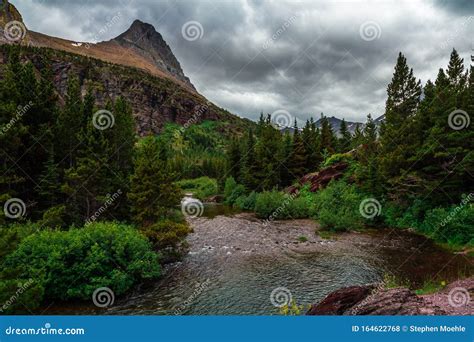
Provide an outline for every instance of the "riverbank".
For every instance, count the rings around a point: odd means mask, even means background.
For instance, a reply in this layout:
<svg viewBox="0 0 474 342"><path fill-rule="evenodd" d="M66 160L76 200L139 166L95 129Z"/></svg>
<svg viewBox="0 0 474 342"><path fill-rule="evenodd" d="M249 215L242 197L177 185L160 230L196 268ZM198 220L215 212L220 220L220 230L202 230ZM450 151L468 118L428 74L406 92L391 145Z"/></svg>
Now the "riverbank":
<svg viewBox="0 0 474 342"><path fill-rule="evenodd" d="M212 215L187 219L194 232L187 236L189 251L182 261L167 266L161 279L138 289L125 298L116 298L114 305L103 309L92 306L59 306L48 308L44 314L107 314L140 315L280 315L280 310L271 302L271 293L276 289L283 288L288 290L293 300L300 306L308 308L314 303L324 299L330 293L341 288L382 282L387 273L405 280L415 288L419 288L426 281L436 276L448 282L458 279L459 274L472 274L472 262L463 255L455 255L438 247L431 241L419 235L393 229L377 229L361 232L343 232L328 236L321 231L319 225L313 220L306 219L264 222L251 213L229 213L225 207L215 206Z"/></svg>
<svg viewBox="0 0 474 342"><path fill-rule="evenodd" d="M441 290L432 294L418 295L413 291L407 288L401 287L388 289L373 285L355 286L340 289L331 293L323 300L320 303L313 305L307 313L307 315L474 315L474 276L466 279L454 281Z"/></svg>

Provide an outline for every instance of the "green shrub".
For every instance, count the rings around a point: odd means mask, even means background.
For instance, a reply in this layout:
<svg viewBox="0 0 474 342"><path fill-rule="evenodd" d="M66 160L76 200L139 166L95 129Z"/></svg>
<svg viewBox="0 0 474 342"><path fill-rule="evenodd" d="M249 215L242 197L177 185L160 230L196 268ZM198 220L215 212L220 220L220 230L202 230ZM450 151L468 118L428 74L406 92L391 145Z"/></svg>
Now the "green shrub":
<svg viewBox="0 0 474 342"><path fill-rule="evenodd" d="M44 289L44 297L50 299L66 300L71 299L90 299L93 292L100 287L110 287L117 296L125 293L132 285L139 281L158 277L161 272L157 254L152 251L150 243L133 227L121 224L95 222L80 229L74 228L68 231L44 231L28 237L22 241L16 250L5 258L3 267L10 272L8 281L13 281L12 275L17 279L34 279L38 289ZM1 287L12 287L3 281Z"/></svg>
<svg viewBox="0 0 474 342"><path fill-rule="evenodd" d="M428 201L414 200L412 204L406 208L390 203L385 204L383 214L385 224L390 227L405 228L413 228L417 231L432 238L436 241L442 243L447 243L454 246L474 245L474 209L467 199L462 204L448 208L438 208L430 209Z"/></svg>
<svg viewBox="0 0 474 342"><path fill-rule="evenodd" d="M234 190L237 186L237 183L233 177L229 177L225 180L224 191L224 198L227 200L231 195Z"/></svg>
<svg viewBox="0 0 474 342"><path fill-rule="evenodd" d="M187 235L191 232L191 228L189 226L186 222L182 223L178 223L170 220L162 220L150 226L142 228L141 231L148 239L153 245L155 249L160 250L167 248L175 248L179 246L185 239Z"/></svg>
<svg viewBox="0 0 474 342"><path fill-rule="evenodd" d="M435 240L442 243L447 243L454 246L470 246L474 245L474 208L472 204L468 204L464 206L454 206L450 208L439 208L433 209L427 212L424 220L417 230L431 237Z"/></svg>
<svg viewBox="0 0 474 342"><path fill-rule="evenodd" d="M247 196L245 195L238 197L235 201L234 206L242 210L246 210L253 211L255 208L256 199L257 193L253 191Z"/></svg>
<svg viewBox="0 0 474 342"><path fill-rule="evenodd" d="M66 206L64 205L60 205L56 206L53 206L43 213L43 216L41 221L39 221L39 224L46 227L55 228L60 228L65 226L65 222L64 220L66 212Z"/></svg>
<svg viewBox="0 0 474 342"><path fill-rule="evenodd" d="M307 202L306 198L301 197L297 197L292 200L291 200L286 207L287 213L288 216L285 218L295 218L293 219L302 218L308 218L310 214L309 205L308 200Z"/></svg>
<svg viewBox="0 0 474 342"><path fill-rule="evenodd" d="M218 194L218 188L216 180L208 177L199 177L201 178L182 180L176 183L184 192L189 192L193 193L193 197L203 200L214 195Z"/></svg>
<svg viewBox="0 0 474 342"><path fill-rule="evenodd" d="M398 225L400 221L400 219L403 215L406 209L405 209L400 206L396 204L391 202L387 202L386 204L385 202L384 208L382 213L382 217L384 221L384 224L390 227L405 228L403 227L399 227Z"/></svg>
<svg viewBox="0 0 474 342"><path fill-rule="evenodd" d="M266 191L256 195L255 212L258 217L267 219L271 217L275 219L282 218L284 209L283 207L284 203L288 203L291 199L284 196L283 192L273 191Z"/></svg>
<svg viewBox="0 0 474 342"><path fill-rule="evenodd" d="M308 217L308 204L305 198L301 197L302 198L276 191L267 191L257 194L255 205L255 212L257 217L267 219L278 219L301 218Z"/></svg>
<svg viewBox="0 0 474 342"><path fill-rule="evenodd" d="M404 208L393 203L386 203L384 206L383 216L385 224L390 227L405 228L417 228L422 222L429 207L428 203L417 199L413 203L413 204L406 208Z"/></svg>
<svg viewBox="0 0 474 342"><path fill-rule="evenodd" d="M353 159L352 155L351 155L347 153L335 153L330 156L323 162L322 167L328 167L334 164L341 162L352 163L354 159Z"/></svg>
<svg viewBox="0 0 474 342"><path fill-rule="evenodd" d="M225 199L225 204L232 205L235 203L238 198L246 195L246 190L244 186L240 184L237 184L237 185L233 190L230 195L230 196Z"/></svg>
<svg viewBox="0 0 474 342"><path fill-rule="evenodd" d="M8 279L0 280L0 314L31 314L31 311L40 306L44 293L44 289L43 284L32 278L26 279ZM6 274L2 274L3 279Z"/></svg>
<svg viewBox="0 0 474 342"><path fill-rule="evenodd" d="M314 197L314 204L316 217L323 228L337 231L344 230L358 229L363 227L364 219L359 211L360 202L365 198L358 193L354 185L350 185L341 180L339 181L332 181L325 189L318 191Z"/></svg>
<svg viewBox="0 0 474 342"><path fill-rule="evenodd" d="M0 226L0 264L3 258L15 250L22 240L38 231L42 229L41 225L35 223L28 222L24 223L18 223Z"/></svg>

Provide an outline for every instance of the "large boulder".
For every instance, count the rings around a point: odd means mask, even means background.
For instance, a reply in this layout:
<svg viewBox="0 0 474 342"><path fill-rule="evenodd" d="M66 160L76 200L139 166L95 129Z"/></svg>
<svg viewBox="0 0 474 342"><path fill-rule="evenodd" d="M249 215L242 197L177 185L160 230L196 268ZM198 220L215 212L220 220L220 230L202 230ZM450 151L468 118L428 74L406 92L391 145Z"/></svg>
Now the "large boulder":
<svg viewBox="0 0 474 342"><path fill-rule="evenodd" d="M321 302L312 306L307 313L307 315L340 315L344 314L347 310L351 308L364 299L370 294L373 289L373 286L353 286L340 289L331 293Z"/></svg>

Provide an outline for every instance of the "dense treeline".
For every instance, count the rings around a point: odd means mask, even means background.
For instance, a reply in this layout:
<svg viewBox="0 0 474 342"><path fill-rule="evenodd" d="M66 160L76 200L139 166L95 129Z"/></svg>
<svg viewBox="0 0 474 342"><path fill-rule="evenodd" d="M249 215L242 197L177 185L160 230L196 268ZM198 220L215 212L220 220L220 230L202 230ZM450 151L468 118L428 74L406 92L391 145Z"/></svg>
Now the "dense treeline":
<svg viewBox="0 0 474 342"><path fill-rule="evenodd" d="M435 82L427 81L424 88L416 78L405 57L399 53L392 80L388 86L384 119L379 129L369 114L363 127L357 126L353 135L348 130L344 120L338 132L334 132L327 119L323 115L318 128L312 118L300 131L295 123L293 134L281 132L272 125L272 118L261 116L255 131L250 130L245 138L232 140L227 149L228 173L232 178L226 182L227 202L248 209L253 209L264 219L279 209L277 218L288 217L315 216L328 228L347 229L369 223L359 214L359 205L364 198L376 199L380 208L376 208L389 226L414 227L440 241L459 245L474 244L474 211L471 204L474 181L474 131L469 119L474 107L474 69L464 70L464 60L453 50L447 69L440 69ZM302 175L320 170L340 160L350 164L342 180L330 184L328 188L315 195L310 193L304 186L299 197L306 197L307 201L296 203L293 196L289 204L282 205L287 197L277 192L298 180ZM445 222L442 216L449 217L452 210L461 213Z"/></svg>
<svg viewBox="0 0 474 342"><path fill-rule="evenodd" d="M284 188L307 173L318 171L332 156L341 157L346 153L362 145L370 149L375 145L377 137L376 126L370 114L363 129L358 127L354 136L349 131L346 123L343 119L338 133L334 132L327 118L323 114L318 128L313 118L307 121L303 128L299 128L296 119L291 134L289 129L283 133L273 124L271 114L265 117L262 113L255 130L249 129L247 136L231 139L227 149L227 165L228 174L248 189L260 191Z"/></svg>
<svg viewBox="0 0 474 342"><path fill-rule="evenodd" d="M96 106L95 97L91 89L83 93L78 77L73 72L69 75L66 96L60 99L53 85L51 66L46 63L38 70L22 57L21 47L10 46L7 61L3 67L0 85L0 199L3 209L0 219L1 249L0 302L5 303L21 284L28 284L29 310L47 299L89 299L96 288L109 286L118 296L130 288L134 283L160 276L160 263L177 258L185 245L184 239L190 230L178 208L182 192L175 183L176 175L163 145L155 136L137 140L131 108L124 99L119 97L102 108ZM19 302L3 310L11 311L24 310Z"/></svg>

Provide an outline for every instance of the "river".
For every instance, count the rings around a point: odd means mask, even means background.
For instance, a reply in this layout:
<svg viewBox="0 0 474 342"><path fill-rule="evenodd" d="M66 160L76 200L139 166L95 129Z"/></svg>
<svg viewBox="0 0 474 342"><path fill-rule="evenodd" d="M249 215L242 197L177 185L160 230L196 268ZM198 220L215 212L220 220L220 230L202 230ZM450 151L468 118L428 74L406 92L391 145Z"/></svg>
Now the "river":
<svg viewBox="0 0 474 342"><path fill-rule="evenodd" d="M188 220L195 231L187 237L191 249L182 261L166 267L164 277L155 283L138 288L126 298L117 299L113 306L106 309L98 309L90 305L54 306L44 314L90 314L153 315L270 315L279 313L278 301L291 297L297 304L306 307L324 298L329 292L345 286L378 282L387 274L403 280L415 288L430 279L450 281L455 279L461 274L472 274L472 260L463 255L455 255L439 248L426 238L409 232L396 229L379 229L362 233L352 232L338 234L327 239L319 236L317 223L311 220L276 221L266 225L249 213L238 213L222 205L210 205L205 207L204 216Z"/></svg>

